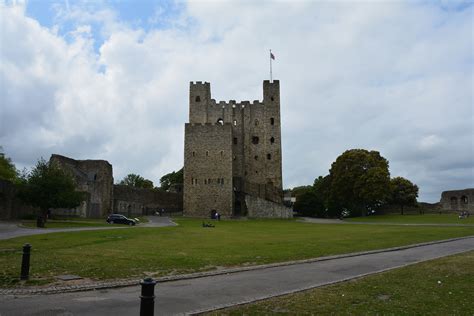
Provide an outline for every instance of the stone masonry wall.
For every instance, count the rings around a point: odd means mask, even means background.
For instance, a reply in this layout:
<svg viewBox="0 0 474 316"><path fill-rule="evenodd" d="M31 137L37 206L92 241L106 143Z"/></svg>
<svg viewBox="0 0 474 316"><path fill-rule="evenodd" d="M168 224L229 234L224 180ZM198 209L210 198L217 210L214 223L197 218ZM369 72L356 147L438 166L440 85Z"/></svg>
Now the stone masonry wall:
<svg viewBox="0 0 474 316"><path fill-rule="evenodd" d="M232 180L232 155L231 134L232 130L230 124L212 124L185 124L185 131L184 184L184 193L183 198L184 202L183 209L185 215L192 216L206 217L210 216L212 210L216 210L224 217L228 217L232 216L233 193Z"/></svg>
<svg viewBox="0 0 474 316"><path fill-rule="evenodd" d="M119 213L127 216L150 215L158 211L164 210L166 212L181 212L183 205L182 206L183 201L182 194L180 193L165 192L152 189L136 188L124 185L114 185L114 202L113 209L115 213Z"/></svg>
<svg viewBox="0 0 474 316"><path fill-rule="evenodd" d="M255 218L293 218L293 213L292 208L287 207L282 204L270 201L250 195L245 195L245 201L248 213L248 217Z"/></svg>
<svg viewBox="0 0 474 316"><path fill-rule="evenodd" d="M17 196L18 190L12 182L5 180L0 179L0 219L16 219L21 218L26 215L32 215L39 214L39 209L26 204L21 201Z"/></svg>
<svg viewBox="0 0 474 316"><path fill-rule="evenodd" d="M456 212L465 211L474 212L474 188L470 188L462 190L456 190L446 191L442 192L440 203L443 210L446 211L452 211Z"/></svg>

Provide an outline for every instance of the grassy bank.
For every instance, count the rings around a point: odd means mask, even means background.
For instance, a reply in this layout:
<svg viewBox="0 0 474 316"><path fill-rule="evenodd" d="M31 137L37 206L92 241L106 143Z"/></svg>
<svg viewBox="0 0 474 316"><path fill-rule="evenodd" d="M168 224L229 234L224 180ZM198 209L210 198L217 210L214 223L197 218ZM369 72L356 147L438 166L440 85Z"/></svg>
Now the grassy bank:
<svg viewBox="0 0 474 316"><path fill-rule="evenodd" d="M418 224L463 224L474 225L474 215L463 219L459 219L458 214L437 214L411 215L413 214L406 215L390 214L388 215L377 215L362 217L352 218L348 218L344 221L357 222L365 222L388 223L395 223Z"/></svg>
<svg viewBox="0 0 474 316"><path fill-rule="evenodd" d="M201 228L201 220L187 219L176 219L180 226L160 228L140 228L60 233L23 237L0 241L0 286L16 284L21 257L21 246L27 242L32 244L31 269L33 279L42 280L53 280L54 275L65 274L74 274L95 279L108 279L151 275L155 276L215 269L225 267L260 264L310 258L351 252L384 248L463 236L474 235L474 227L412 227L408 226L313 224L292 221L276 220L223 221L215 223L215 228Z"/></svg>
<svg viewBox="0 0 474 316"><path fill-rule="evenodd" d="M462 254L434 260L347 282L271 299L215 312L209 315L267 315L271 314L288 315L302 314L319 315L474 315L474 302L472 298L472 293L474 281L474 251Z"/></svg>

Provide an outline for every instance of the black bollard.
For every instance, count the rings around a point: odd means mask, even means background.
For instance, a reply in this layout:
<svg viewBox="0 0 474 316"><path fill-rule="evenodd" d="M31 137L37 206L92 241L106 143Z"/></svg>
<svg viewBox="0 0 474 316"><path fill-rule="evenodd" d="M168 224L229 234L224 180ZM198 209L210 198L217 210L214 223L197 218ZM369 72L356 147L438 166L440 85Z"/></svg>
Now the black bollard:
<svg viewBox="0 0 474 316"><path fill-rule="evenodd" d="M20 279L23 280L28 280L29 278L30 261L30 257L31 245L27 243L23 247L23 251L21 269L21 274Z"/></svg>
<svg viewBox="0 0 474 316"><path fill-rule="evenodd" d="M141 297L140 312L140 316L153 316L154 314L154 301L155 297L154 293L154 289L157 282L155 281L151 278L146 278L140 282L141 286L142 286L141 290L141 294L140 299Z"/></svg>

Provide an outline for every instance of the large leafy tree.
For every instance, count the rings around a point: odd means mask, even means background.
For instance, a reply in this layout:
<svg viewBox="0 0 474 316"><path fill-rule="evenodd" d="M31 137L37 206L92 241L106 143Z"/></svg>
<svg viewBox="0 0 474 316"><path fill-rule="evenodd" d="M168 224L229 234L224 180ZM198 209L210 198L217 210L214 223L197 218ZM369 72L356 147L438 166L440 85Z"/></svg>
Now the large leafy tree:
<svg viewBox="0 0 474 316"><path fill-rule="evenodd" d="M1 146L0 147L0 179L12 181L15 181L18 177L18 172L10 158L6 157Z"/></svg>
<svg viewBox="0 0 474 316"><path fill-rule="evenodd" d="M296 197L296 201L293 207L293 209L303 216L320 217L326 217L332 214L328 214L328 210L326 206L327 199L329 192L330 179L329 176L324 177L320 176L321 177L316 178L312 186L302 186L296 187L292 189L292 195Z"/></svg>
<svg viewBox="0 0 474 316"><path fill-rule="evenodd" d="M339 214L344 210L349 212L351 216L355 216L366 215L367 211L380 205L386 201L390 195L390 176L388 168L388 161L376 151L368 151L364 149L352 149L346 151L336 159L336 161L331 165L330 176L331 181L329 199L328 199L332 209L338 209Z"/></svg>
<svg viewBox="0 0 474 316"><path fill-rule="evenodd" d="M144 178L139 175L135 174L127 174L129 175L125 176L123 180L121 180L119 184L124 185L130 186L138 188L146 188L151 189L155 186L154 185L152 181Z"/></svg>
<svg viewBox="0 0 474 316"><path fill-rule="evenodd" d="M175 172L176 171L174 171L165 175L160 178L160 188L165 191L166 191L174 184L182 184L183 182L183 168Z"/></svg>
<svg viewBox="0 0 474 316"><path fill-rule="evenodd" d="M390 180L390 186L391 192L390 203L400 206L401 215L404 215L404 206L416 206L417 204L418 190L419 192L418 186L414 184L410 181L402 177L395 177Z"/></svg>
<svg viewBox="0 0 474 316"><path fill-rule="evenodd" d="M43 159L40 159L30 173L26 175L24 180L21 185L19 195L22 200L40 209L44 218L46 218L47 213L50 208L73 208L79 206L81 202L85 199L85 192L80 192L75 190L75 184L72 176L54 163L47 162Z"/></svg>
<svg viewBox="0 0 474 316"><path fill-rule="evenodd" d="M309 186L307 189L299 191L295 196L296 197L296 201L293 207L294 210L297 211L300 215L314 217L325 217L326 214L325 209L324 202L320 196L317 193L313 187Z"/></svg>

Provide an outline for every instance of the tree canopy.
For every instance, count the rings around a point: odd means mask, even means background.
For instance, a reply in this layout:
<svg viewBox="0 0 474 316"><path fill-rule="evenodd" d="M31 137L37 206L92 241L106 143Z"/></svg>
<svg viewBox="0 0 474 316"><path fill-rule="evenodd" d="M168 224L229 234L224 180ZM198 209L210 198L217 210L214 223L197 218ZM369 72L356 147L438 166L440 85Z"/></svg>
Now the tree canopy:
<svg viewBox="0 0 474 316"><path fill-rule="evenodd" d="M175 172L176 171L174 171L165 175L160 178L160 188L165 191L166 191L174 184L182 184L183 182L183 168Z"/></svg>
<svg viewBox="0 0 474 316"><path fill-rule="evenodd" d="M366 212L386 202L390 195L390 178L388 161L376 151L368 151L364 149L350 149L341 154L331 166L330 173L330 189L328 201L330 208L348 211L352 216L366 215Z"/></svg>
<svg viewBox="0 0 474 316"><path fill-rule="evenodd" d="M292 190L292 195L296 197L296 201L294 205L294 210L305 216L326 217L356 216L365 215L370 211L374 211L384 204L390 204L399 205L403 215L403 207L417 205L418 187L408 180L401 177L390 179L389 162L376 151L369 151L362 149L351 149L341 154L331 166L330 173L324 177L320 176L315 179L312 186L302 186L296 187Z"/></svg>
<svg viewBox="0 0 474 316"><path fill-rule="evenodd" d="M414 184L410 181L402 177L395 177L390 180L390 191L391 189L390 203L400 206L401 215L404 215L404 206L416 206L417 204L418 190L419 192L418 186Z"/></svg>
<svg viewBox="0 0 474 316"><path fill-rule="evenodd" d="M47 162L41 158L36 165L26 177L20 187L20 198L33 206L39 207L44 216L50 208L76 208L85 198L84 192L79 192L75 190L75 184L71 175L55 164Z"/></svg>
<svg viewBox="0 0 474 316"><path fill-rule="evenodd" d="M152 181L144 178L139 175L131 173L126 176L125 176L123 180L121 180L119 184L124 185L130 186L138 188L146 188L151 189L155 186L154 185Z"/></svg>
<svg viewBox="0 0 474 316"><path fill-rule="evenodd" d="M0 145L0 179L12 181L15 181L18 177L18 172L14 164L11 160L10 158L6 157L4 153L2 152L2 148Z"/></svg>

